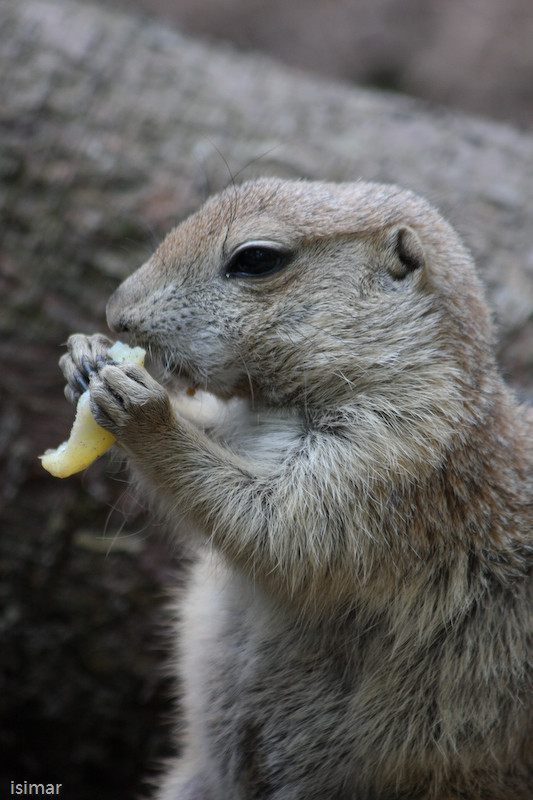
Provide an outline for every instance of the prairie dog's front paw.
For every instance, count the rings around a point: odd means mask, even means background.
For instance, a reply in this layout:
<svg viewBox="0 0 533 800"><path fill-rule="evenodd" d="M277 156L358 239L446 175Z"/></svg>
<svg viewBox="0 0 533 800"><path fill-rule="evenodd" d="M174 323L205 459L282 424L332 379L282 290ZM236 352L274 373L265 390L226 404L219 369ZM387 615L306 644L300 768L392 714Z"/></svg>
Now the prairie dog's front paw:
<svg viewBox="0 0 533 800"><path fill-rule="evenodd" d="M169 398L165 389L152 378L144 368L132 365L106 364L90 377L91 411L97 423L113 434L120 443L137 451L160 430L172 424L172 412Z"/></svg>
<svg viewBox="0 0 533 800"><path fill-rule="evenodd" d="M107 361L113 360L113 356L109 352L113 343L103 334L95 334L90 336L82 334L72 334L67 342L68 352L61 357L59 364L67 382L65 389L65 395L70 402L76 404L81 394L88 389L90 376L94 373Z"/></svg>
<svg viewBox="0 0 533 800"><path fill-rule="evenodd" d="M54 450L50 449L40 457L42 466L54 476L63 478L83 470L108 449L116 441L114 436L96 423L90 409L90 392L88 387L91 374L95 372L106 363L126 363L144 365L145 352L141 347L132 348L118 341L111 347L107 347L108 340L100 335L92 336L76 335L69 338L69 353L63 356L60 363L68 382L65 393L76 405L76 413L69 438Z"/></svg>

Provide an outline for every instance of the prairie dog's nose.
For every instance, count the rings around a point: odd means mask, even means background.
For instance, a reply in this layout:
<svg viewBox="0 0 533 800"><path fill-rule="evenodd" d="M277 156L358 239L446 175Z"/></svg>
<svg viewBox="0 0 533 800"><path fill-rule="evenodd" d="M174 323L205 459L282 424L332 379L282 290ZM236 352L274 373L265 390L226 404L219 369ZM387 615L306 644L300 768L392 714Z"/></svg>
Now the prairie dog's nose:
<svg viewBox="0 0 533 800"><path fill-rule="evenodd" d="M128 330L123 311L125 307L123 295L124 295L122 284L111 296L108 301L106 307L106 315L108 327L114 332L124 332Z"/></svg>
<svg viewBox="0 0 533 800"><path fill-rule="evenodd" d="M110 329L115 332L131 332L132 326L135 327L134 319L137 315L138 310L161 284L161 277L154 268L152 258L121 283L109 299L106 308L107 323Z"/></svg>

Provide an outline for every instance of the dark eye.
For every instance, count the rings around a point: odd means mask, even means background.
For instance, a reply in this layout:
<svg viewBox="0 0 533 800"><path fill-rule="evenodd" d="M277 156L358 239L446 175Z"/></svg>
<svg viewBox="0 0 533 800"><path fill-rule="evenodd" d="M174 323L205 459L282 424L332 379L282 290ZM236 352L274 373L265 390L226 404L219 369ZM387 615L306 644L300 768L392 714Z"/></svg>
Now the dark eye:
<svg viewBox="0 0 533 800"><path fill-rule="evenodd" d="M244 245L237 250L231 258L225 269L224 273L227 278L240 277L250 278L267 276L284 268L290 262L291 252L267 243L258 242Z"/></svg>

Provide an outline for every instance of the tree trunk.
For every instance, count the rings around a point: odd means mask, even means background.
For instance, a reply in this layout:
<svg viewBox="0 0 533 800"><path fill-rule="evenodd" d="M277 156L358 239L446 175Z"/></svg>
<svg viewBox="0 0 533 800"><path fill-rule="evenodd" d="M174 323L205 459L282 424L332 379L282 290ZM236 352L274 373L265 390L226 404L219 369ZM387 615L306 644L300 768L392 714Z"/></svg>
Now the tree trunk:
<svg viewBox="0 0 533 800"><path fill-rule="evenodd" d="M153 533L147 536L148 515L123 496L121 472L109 478L109 461L98 462L81 476L58 482L42 471L36 455L66 438L74 413L62 396L63 382L56 362L71 331L105 331L104 303L118 282L143 262L167 230L199 205L205 195L235 180L266 174L344 180L362 178L401 183L429 197L463 234L484 275L499 324L500 357L507 376L523 395L533 397L533 137L504 126L462 116L401 97L369 92L303 75L261 58L191 42L159 24L72 0L0 0L0 294L1 298L0 521L3 532L0 557L2 611L0 787L12 779L63 782L70 798L132 798L150 760L167 752L166 733L158 717L165 715L167 686L156 665L161 661L153 645L156 622L161 613L161 589L174 583L181 559Z"/></svg>

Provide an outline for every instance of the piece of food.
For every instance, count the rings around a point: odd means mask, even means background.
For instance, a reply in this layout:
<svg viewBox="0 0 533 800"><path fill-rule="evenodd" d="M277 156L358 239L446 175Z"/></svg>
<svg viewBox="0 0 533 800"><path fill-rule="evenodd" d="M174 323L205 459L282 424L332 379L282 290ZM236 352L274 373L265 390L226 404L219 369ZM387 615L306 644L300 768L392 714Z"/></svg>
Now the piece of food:
<svg viewBox="0 0 533 800"><path fill-rule="evenodd" d="M116 440L114 436L96 423L90 409L90 391L86 390L79 398L77 405L75 418L68 441L64 442L55 450L49 450L40 457L42 465L46 470L56 477L64 478L83 470L113 445ZM116 342L108 351L111 358L117 363L128 363L144 366L145 352L140 346L132 348L120 342Z"/></svg>

